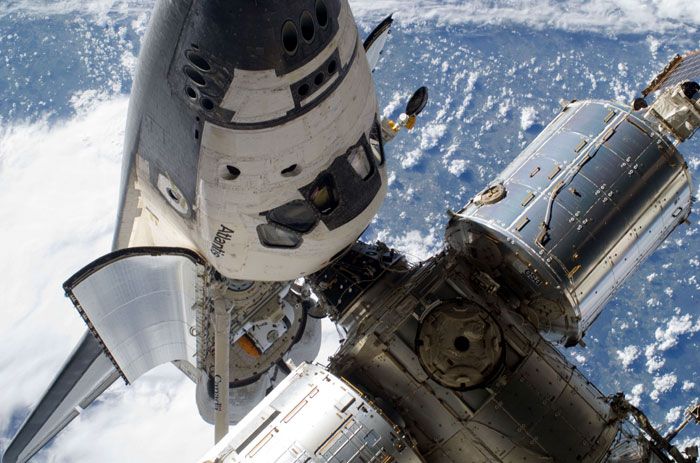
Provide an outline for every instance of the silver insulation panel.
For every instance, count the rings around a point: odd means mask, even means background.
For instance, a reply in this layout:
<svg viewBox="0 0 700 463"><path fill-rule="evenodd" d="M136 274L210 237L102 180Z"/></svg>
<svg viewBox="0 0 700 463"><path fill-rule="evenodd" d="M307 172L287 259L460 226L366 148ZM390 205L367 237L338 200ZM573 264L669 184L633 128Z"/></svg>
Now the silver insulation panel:
<svg viewBox="0 0 700 463"><path fill-rule="evenodd" d="M570 345L578 341L600 312L605 303L639 264L652 253L671 231L690 214L691 184L686 164L674 146L648 123L617 103L598 101L573 102L509 165L489 187L452 218L446 233L449 245L498 281L502 287L510 288L523 303L520 310L552 339L561 340Z"/></svg>
<svg viewBox="0 0 700 463"><path fill-rule="evenodd" d="M144 373L158 365L176 360L194 361L196 350L196 339L192 334L195 324L195 306L201 303L203 287L201 283L202 265L187 252L176 254L159 253L152 248L132 248L110 254L90 264L69 280L64 288L90 329L125 380L132 382Z"/></svg>

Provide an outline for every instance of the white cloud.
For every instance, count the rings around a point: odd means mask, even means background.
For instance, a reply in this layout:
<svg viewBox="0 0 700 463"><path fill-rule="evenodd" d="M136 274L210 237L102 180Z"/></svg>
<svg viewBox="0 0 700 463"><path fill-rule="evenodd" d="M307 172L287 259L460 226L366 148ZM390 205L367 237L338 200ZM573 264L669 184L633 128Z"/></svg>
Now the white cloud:
<svg viewBox="0 0 700 463"><path fill-rule="evenodd" d="M521 111L520 124L522 130L527 130L533 126L537 121L537 112L534 107L529 106L523 107Z"/></svg>
<svg viewBox="0 0 700 463"><path fill-rule="evenodd" d="M92 16L96 22L108 21L109 16L135 16L141 13L146 13L151 11L155 2L151 1L123 0L19 0L0 3L0 17L10 14L17 13L38 16L56 15L63 14L74 15L78 14Z"/></svg>
<svg viewBox="0 0 700 463"><path fill-rule="evenodd" d="M350 0L356 17L378 19L390 12L396 12L396 18L402 22L421 24L434 21L447 24L523 25L540 29L591 30L609 33L628 33L660 32L679 29L693 32L700 24L700 11L690 2L644 0L632 2L624 0L575 0L568 2L558 2L554 0L498 0L494 1L428 0L407 3L399 0Z"/></svg>
<svg viewBox="0 0 700 463"><path fill-rule="evenodd" d="M691 381L685 380L684 382L683 380L682 389L684 391L689 391L694 389L695 387L695 383Z"/></svg>
<svg viewBox="0 0 700 463"><path fill-rule="evenodd" d="M681 335L694 333L700 330L700 323L694 323L690 314L685 314L679 317L675 315L667 322L665 329L657 328L655 332L655 337L658 342L657 349L660 351L665 351L677 345Z"/></svg>
<svg viewBox="0 0 700 463"><path fill-rule="evenodd" d="M628 67L626 63L623 63L621 62L617 64L618 71L621 76L626 77L627 75Z"/></svg>
<svg viewBox="0 0 700 463"><path fill-rule="evenodd" d="M500 103L498 110L499 115L503 118L507 118L511 111L513 107L513 103L512 99L508 98L505 99L505 100Z"/></svg>
<svg viewBox="0 0 700 463"><path fill-rule="evenodd" d="M468 162L463 159L454 159L449 162L448 169L449 173L458 177L465 173L468 167Z"/></svg>
<svg viewBox="0 0 700 463"><path fill-rule="evenodd" d="M421 129L421 135L420 148L423 150L428 150L436 147L441 139L446 133L447 128L446 124L432 123L427 125Z"/></svg>
<svg viewBox="0 0 700 463"><path fill-rule="evenodd" d="M651 35L647 37L647 42L649 46L650 53L656 58L656 55L661 45L661 42L656 38Z"/></svg>
<svg viewBox="0 0 700 463"><path fill-rule="evenodd" d="M377 239L405 254L409 260L415 262L427 259L438 251L441 242L438 238L436 229L432 229L425 235L418 230L410 230L399 236L389 236L387 231L383 230L378 233Z"/></svg>
<svg viewBox="0 0 700 463"><path fill-rule="evenodd" d="M0 371L14 373L0 376L0 387L4 398L0 403L0 428L6 428L11 411L21 406L25 407L36 400L83 332L84 324L71 304L63 295L61 284L73 273L92 260L109 251L118 196L121 149L126 106L126 98L118 98L91 108L69 121L50 126L42 121L29 125L17 125L6 128L0 135L0 212L3 219L3 241L12 245L0 246L0 263L2 275L18 277L0 279L0 292L3 296L0 312L4 321L0 326L0 335L4 341L0 354ZM32 381L17 381L17 377L33 377ZM26 342L39 338L41 342Z"/></svg>
<svg viewBox="0 0 700 463"><path fill-rule="evenodd" d="M471 102L474 88L480 75L478 71L472 71L468 72L465 70L457 74L453 83L454 88L457 89L459 85L461 85L460 81L466 76L468 76L466 85L460 86L465 94L465 96L455 113L455 118L461 119L465 111L469 106Z"/></svg>
<svg viewBox="0 0 700 463"><path fill-rule="evenodd" d="M665 418L666 423L671 424L675 423L680 417L684 408L681 406L676 406L676 407L671 408L666 415Z"/></svg>
<svg viewBox="0 0 700 463"><path fill-rule="evenodd" d="M655 377L653 380L653 384L654 388L649 395L652 400L656 402L658 401L661 395L671 390L675 385L677 381L677 377L674 373L669 373L664 375Z"/></svg>
<svg viewBox="0 0 700 463"><path fill-rule="evenodd" d="M407 94L405 95L400 92L395 91L392 96L390 101L385 104L382 114L384 118L391 118L392 116L396 117L398 116L394 114L401 105L408 101L411 96Z"/></svg>
<svg viewBox="0 0 700 463"><path fill-rule="evenodd" d="M400 163L403 169L407 169L411 168L417 165L423 156L423 152L419 149L415 149L407 152L401 157Z"/></svg>
<svg viewBox="0 0 700 463"><path fill-rule="evenodd" d="M195 385L185 378L183 374L172 365L167 364L151 371L130 386L125 386L120 381L104 394L99 403L90 407L59 435L51 447L40 454L37 460L58 463L71 462L176 461L181 462L194 461L213 445L213 427L200 419L195 400ZM177 445L186 441L188 445Z"/></svg>
<svg viewBox="0 0 700 463"><path fill-rule="evenodd" d="M645 351L646 363L648 373L652 373L657 370L661 368L665 363L665 359L656 353L656 344L650 344L645 347Z"/></svg>
<svg viewBox="0 0 700 463"><path fill-rule="evenodd" d="M640 348L634 345L630 345L625 347L622 351L618 350L616 352L618 359L622 364L623 368L628 369L631 364L638 358L640 354Z"/></svg>
<svg viewBox="0 0 700 463"><path fill-rule="evenodd" d="M350 4L357 19L372 25L388 14L394 12L396 19L402 23L422 25L427 23L493 25L520 25L541 29L558 29L574 31L586 30L607 33L660 33L668 31L695 32L700 25L700 11L693 2L680 2L676 0L642 0L635 2L624 0L574 0L570 2L560 2L553 0L499 0L487 2L483 0L426 0L407 3L399 0L351 0ZM111 15L132 16L151 11L154 1L120 0L18 0L0 3L0 17L8 14L19 13L40 16L59 14L87 14L104 21ZM652 52L658 47L653 39L648 43Z"/></svg>
<svg viewBox="0 0 700 463"><path fill-rule="evenodd" d="M643 384L639 383L632 387L630 394L625 394L626 398L633 406L638 407L641 403L641 396L645 390Z"/></svg>
<svg viewBox="0 0 700 463"><path fill-rule="evenodd" d="M653 373L663 367L666 363L663 353L677 345L681 336L686 335L691 335L696 332L700 331L700 320L693 323L693 319L690 314L678 315L681 310L677 308L676 313L666 323L666 328L657 327L654 334L655 342L645 347L644 354L646 358L646 365L648 373ZM622 359L621 352L618 350L618 358Z"/></svg>
<svg viewBox="0 0 700 463"><path fill-rule="evenodd" d="M652 373L658 370L664 366L667 361L663 358L658 356L648 357L646 363L648 373Z"/></svg>

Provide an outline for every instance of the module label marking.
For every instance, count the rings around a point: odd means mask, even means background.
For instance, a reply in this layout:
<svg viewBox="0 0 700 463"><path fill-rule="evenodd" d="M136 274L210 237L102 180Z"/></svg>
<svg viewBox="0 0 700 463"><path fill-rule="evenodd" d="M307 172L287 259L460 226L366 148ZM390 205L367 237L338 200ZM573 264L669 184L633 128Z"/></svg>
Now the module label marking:
<svg viewBox="0 0 700 463"><path fill-rule="evenodd" d="M219 229L214 236L210 250L211 254L215 257L219 258L225 256L224 246L226 242L230 241L234 233L234 231L222 224L221 224Z"/></svg>

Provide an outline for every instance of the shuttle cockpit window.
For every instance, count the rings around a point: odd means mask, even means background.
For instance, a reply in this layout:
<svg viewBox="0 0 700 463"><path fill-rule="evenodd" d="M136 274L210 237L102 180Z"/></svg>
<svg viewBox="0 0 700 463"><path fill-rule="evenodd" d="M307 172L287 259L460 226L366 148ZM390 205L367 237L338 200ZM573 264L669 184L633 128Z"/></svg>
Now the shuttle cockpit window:
<svg viewBox="0 0 700 463"><path fill-rule="evenodd" d="M260 241L265 247L282 248L296 248L301 244L302 240L301 236L297 233L293 231L277 225L268 223L259 225L257 229Z"/></svg>
<svg viewBox="0 0 700 463"><path fill-rule="evenodd" d="M372 173L373 169L373 165L366 147L363 143L361 143L351 148L348 153L347 159L355 172L365 181Z"/></svg>
<svg viewBox="0 0 700 463"><path fill-rule="evenodd" d="M311 202L321 214L328 215L338 206L338 198L333 179L331 175L326 174L319 178L309 194L309 198Z"/></svg>
<svg viewBox="0 0 700 463"><path fill-rule="evenodd" d="M269 221L282 225L295 231L301 233L308 233L316 224L318 220L317 214L309 204L303 200L295 200L276 208L269 212L268 217Z"/></svg>
<svg viewBox="0 0 700 463"><path fill-rule="evenodd" d="M369 143L370 147L378 165L383 165L385 160L384 154L382 136L381 127L378 118L375 118L375 121L370 132Z"/></svg>

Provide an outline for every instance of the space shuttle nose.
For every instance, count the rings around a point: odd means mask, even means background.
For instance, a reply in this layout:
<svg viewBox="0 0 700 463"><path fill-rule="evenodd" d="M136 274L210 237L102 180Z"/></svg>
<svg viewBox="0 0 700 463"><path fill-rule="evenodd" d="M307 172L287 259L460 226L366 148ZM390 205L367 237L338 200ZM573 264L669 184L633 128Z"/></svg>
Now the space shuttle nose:
<svg viewBox="0 0 700 463"><path fill-rule="evenodd" d="M235 110L231 101L237 96L227 92L236 72L254 72L269 71L279 79L297 70L325 51L338 33L341 4L339 0L272 0L263 2L214 0L193 2L184 24L177 47L170 80L171 85L183 89L185 96L192 103L208 113L211 119L226 123L235 118ZM329 70L339 67L337 58Z"/></svg>
<svg viewBox="0 0 700 463"><path fill-rule="evenodd" d="M275 281L290 280L319 270L361 235L379 208L386 191L386 174L374 83L361 39L347 0L211 0L159 1L152 17L150 29L142 45L139 68L133 85L125 151L134 161L125 165L134 169L140 195L155 204L150 209L159 220L152 227L175 227L183 242L199 251L223 276L239 279ZM121 246L134 245L125 234Z"/></svg>

